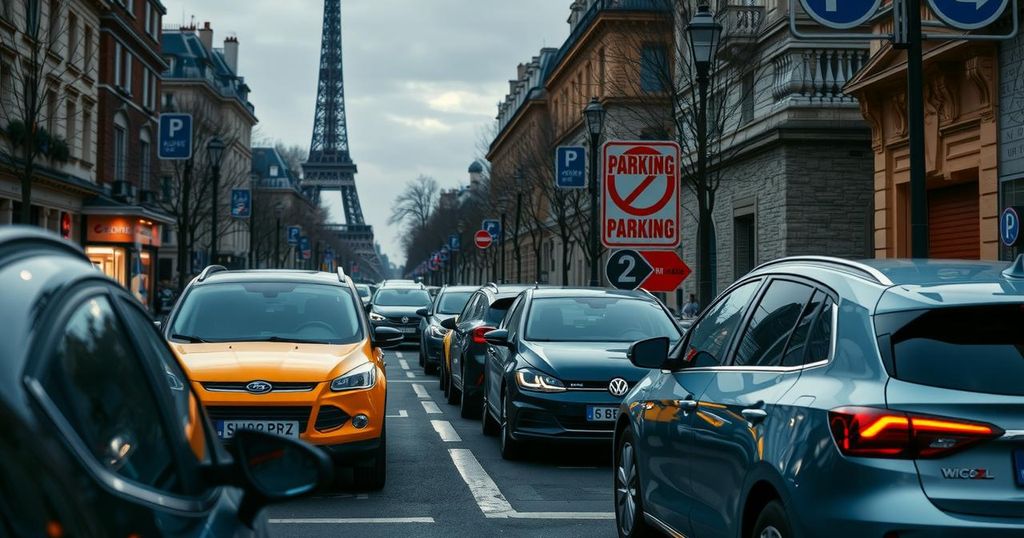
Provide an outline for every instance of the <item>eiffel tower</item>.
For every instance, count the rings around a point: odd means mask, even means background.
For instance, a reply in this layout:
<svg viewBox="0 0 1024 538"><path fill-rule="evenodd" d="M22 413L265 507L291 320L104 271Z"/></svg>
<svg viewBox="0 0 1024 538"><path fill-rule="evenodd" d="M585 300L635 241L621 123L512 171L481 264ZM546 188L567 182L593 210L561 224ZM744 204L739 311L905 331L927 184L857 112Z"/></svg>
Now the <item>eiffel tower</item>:
<svg viewBox="0 0 1024 538"><path fill-rule="evenodd" d="M318 91L312 138L308 160L303 165L304 175L303 186L315 188L318 200L321 191L340 191L344 208L345 224L335 224L327 226L328 230L337 234L362 260L358 265L357 275L378 279L384 276L382 264L375 248L373 228L365 223L355 183L357 168L350 155L345 107L341 18L341 0L325 0Z"/></svg>

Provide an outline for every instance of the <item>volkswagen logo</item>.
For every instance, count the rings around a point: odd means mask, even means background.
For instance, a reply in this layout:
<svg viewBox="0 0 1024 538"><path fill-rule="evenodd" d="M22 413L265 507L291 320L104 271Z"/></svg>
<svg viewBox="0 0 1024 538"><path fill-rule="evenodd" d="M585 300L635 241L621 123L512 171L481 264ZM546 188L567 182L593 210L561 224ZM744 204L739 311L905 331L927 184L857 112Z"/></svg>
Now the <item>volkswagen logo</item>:
<svg viewBox="0 0 1024 538"><path fill-rule="evenodd" d="M263 394L271 392L273 390L273 386L269 382L257 380L248 383L245 388L249 392L255 394Z"/></svg>
<svg viewBox="0 0 1024 538"><path fill-rule="evenodd" d="M629 390L629 385L627 381L621 378L616 378L611 380L608 387L608 390L610 394L617 397L621 397L625 395Z"/></svg>
<svg viewBox="0 0 1024 538"><path fill-rule="evenodd" d="M410 318L406 316L407 317L403 317L401 321L402 321L403 324L405 324L409 323Z"/></svg>

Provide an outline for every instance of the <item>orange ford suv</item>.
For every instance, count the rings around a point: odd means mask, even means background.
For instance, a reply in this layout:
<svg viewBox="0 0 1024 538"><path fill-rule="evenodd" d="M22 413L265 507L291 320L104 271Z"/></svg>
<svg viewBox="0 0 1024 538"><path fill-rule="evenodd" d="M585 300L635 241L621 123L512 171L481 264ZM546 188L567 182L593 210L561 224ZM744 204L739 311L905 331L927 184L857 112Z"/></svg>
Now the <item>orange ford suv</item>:
<svg viewBox="0 0 1024 538"><path fill-rule="evenodd" d="M213 265L191 282L163 325L164 334L181 360L216 429L217 435L228 442L239 429L254 429L299 438L325 448L340 465L354 467L355 486L360 489L381 489L386 479L385 412L387 382L382 349L400 344L404 335L391 327L371 330L356 289L344 273L288 271L231 271Z"/></svg>

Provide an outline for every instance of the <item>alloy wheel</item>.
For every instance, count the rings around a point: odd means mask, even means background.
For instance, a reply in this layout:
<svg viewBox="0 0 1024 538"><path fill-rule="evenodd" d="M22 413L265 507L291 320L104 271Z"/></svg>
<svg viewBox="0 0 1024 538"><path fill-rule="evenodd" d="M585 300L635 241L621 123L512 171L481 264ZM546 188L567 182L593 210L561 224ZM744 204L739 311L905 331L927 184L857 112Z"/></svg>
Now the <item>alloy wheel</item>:
<svg viewBox="0 0 1024 538"><path fill-rule="evenodd" d="M636 470L633 445L627 441L623 444L616 472L615 489L617 518L622 535L628 536L632 532L638 516L637 512L638 476ZM767 538L762 534L761 538Z"/></svg>
<svg viewBox="0 0 1024 538"><path fill-rule="evenodd" d="M760 532L759 538L783 538L782 533L774 526L769 526L764 529Z"/></svg>

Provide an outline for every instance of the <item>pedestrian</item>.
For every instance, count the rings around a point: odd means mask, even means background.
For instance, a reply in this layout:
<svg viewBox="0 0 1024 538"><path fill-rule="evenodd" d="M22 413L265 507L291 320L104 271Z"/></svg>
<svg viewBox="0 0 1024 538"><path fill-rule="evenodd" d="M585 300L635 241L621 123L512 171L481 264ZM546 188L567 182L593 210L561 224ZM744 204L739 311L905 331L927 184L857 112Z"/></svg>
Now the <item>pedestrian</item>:
<svg viewBox="0 0 1024 538"><path fill-rule="evenodd" d="M681 312L683 318L687 319L691 319L696 317L700 310L699 304L697 303L695 295L690 293L688 302L683 305Z"/></svg>

